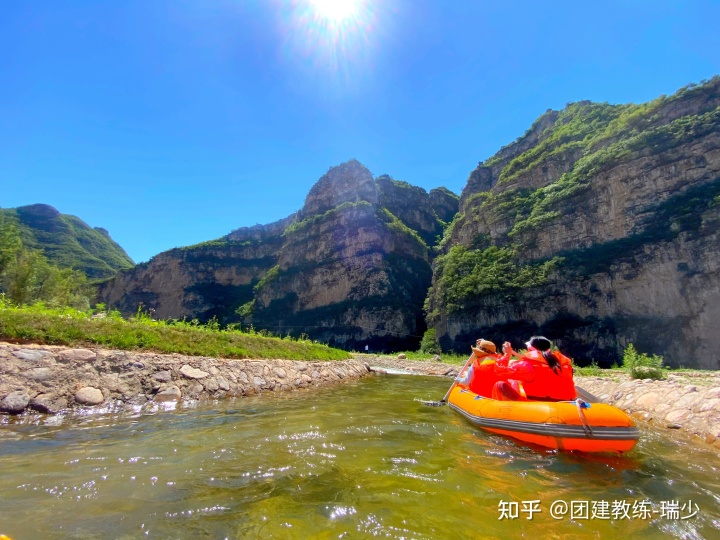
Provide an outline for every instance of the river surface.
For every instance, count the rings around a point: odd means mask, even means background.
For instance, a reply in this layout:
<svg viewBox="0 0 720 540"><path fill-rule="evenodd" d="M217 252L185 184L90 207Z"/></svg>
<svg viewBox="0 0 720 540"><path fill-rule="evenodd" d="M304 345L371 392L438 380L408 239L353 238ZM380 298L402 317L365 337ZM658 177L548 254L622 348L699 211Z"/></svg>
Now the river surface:
<svg viewBox="0 0 720 540"><path fill-rule="evenodd" d="M673 440L644 426L637 448L623 456L590 456L532 448L476 429L447 407L425 407L415 399L441 399L449 386L446 379L404 375L381 375L328 388L182 406L177 409L28 419L5 419L0 429L0 532L13 539L97 539L380 538L405 539L488 538L576 539L595 538L720 538L720 458L715 452Z"/></svg>

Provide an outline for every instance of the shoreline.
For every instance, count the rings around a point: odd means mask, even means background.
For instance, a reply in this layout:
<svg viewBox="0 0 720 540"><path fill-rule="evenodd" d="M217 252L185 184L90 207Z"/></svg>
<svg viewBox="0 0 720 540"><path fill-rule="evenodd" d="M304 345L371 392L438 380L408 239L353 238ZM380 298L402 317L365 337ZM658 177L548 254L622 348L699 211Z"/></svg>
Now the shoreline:
<svg viewBox="0 0 720 540"><path fill-rule="evenodd" d="M647 380L632 379L626 374L616 374L606 377L576 377L577 385L588 391L602 401L613 405L627 412L637 421L667 432L671 435L677 434L693 441L707 445L720 452L720 372L699 372L675 373L669 372L665 380Z"/></svg>
<svg viewBox="0 0 720 540"><path fill-rule="evenodd" d="M388 355L354 354L352 359L337 361L316 361L229 359L106 349L97 347L77 348L50 345L18 344L0 341L0 423L7 423L11 419L39 413L53 415L101 407L105 410L121 411L189 401L199 401L256 395L265 392L289 391L330 385L392 370L453 380L463 366L431 360L409 360ZM624 372L615 371L604 376L575 376L576 384L602 401L622 409L639 422L675 435L679 434L720 451L720 371L669 372L665 380L633 380Z"/></svg>
<svg viewBox="0 0 720 540"><path fill-rule="evenodd" d="M316 361L228 359L105 349L92 347L80 348L46 345L0 342L0 422L27 412L52 415L101 406L106 410L116 411L189 401L201 401L255 395L265 392L283 391L324 386L348 379L360 378L371 374L369 365L355 359L342 361Z"/></svg>

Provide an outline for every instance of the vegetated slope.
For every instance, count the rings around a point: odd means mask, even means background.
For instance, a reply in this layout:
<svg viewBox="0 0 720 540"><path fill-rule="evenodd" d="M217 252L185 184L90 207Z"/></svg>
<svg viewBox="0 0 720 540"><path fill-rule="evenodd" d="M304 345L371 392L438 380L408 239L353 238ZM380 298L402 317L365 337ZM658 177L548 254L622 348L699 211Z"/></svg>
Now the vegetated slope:
<svg viewBox="0 0 720 540"><path fill-rule="evenodd" d="M93 228L77 217L61 213L51 206L44 204L35 204L16 208L0 209L6 216L12 219L17 228L24 246L27 248L40 250L51 263L61 268L71 268L82 271L92 280L108 278L123 269L131 268L134 263L124 250L111 238L106 230L98 227Z"/></svg>

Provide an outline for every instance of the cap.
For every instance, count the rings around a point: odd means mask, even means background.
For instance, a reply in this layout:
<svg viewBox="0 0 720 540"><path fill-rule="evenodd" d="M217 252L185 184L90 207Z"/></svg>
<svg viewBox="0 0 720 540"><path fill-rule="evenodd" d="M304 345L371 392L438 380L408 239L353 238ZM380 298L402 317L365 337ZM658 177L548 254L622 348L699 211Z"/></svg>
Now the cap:
<svg viewBox="0 0 720 540"><path fill-rule="evenodd" d="M477 340L477 347L483 351L490 354L495 353L497 349L494 343L490 341L481 338Z"/></svg>

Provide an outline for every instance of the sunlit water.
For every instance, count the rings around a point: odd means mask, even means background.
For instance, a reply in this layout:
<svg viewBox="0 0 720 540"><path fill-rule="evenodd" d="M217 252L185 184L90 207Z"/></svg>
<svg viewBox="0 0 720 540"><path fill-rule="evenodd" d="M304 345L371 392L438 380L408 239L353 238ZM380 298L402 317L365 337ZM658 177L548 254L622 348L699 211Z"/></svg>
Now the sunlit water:
<svg viewBox="0 0 720 540"><path fill-rule="evenodd" d="M46 538L159 538L378 538L433 539L458 538L720 538L720 458L716 453L672 440L643 428L641 442L629 455L596 457L531 448L478 430L446 407L425 407L414 399L440 399L446 393L448 380L406 375L385 375L324 389L224 401L163 411L45 419L33 425L13 420L0 426L0 531L15 540ZM568 506L565 516L550 512Z"/></svg>

